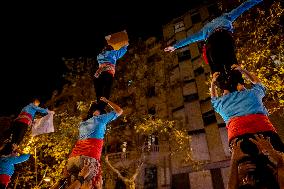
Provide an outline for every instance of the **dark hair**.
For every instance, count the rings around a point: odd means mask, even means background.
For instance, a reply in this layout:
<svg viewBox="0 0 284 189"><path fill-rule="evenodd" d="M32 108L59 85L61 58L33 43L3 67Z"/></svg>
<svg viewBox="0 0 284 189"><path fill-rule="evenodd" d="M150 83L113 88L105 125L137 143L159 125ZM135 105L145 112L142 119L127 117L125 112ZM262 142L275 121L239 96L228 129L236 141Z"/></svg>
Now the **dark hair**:
<svg viewBox="0 0 284 189"><path fill-rule="evenodd" d="M239 187L237 188L239 189L257 189L257 187L255 186L249 185L245 184L247 185L243 185Z"/></svg>
<svg viewBox="0 0 284 189"><path fill-rule="evenodd" d="M239 189L252 189L259 188L259 186L264 186L268 188L275 189L279 189L279 186L275 177L273 174L273 172L268 166L268 164L272 166L273 167L275 167L269 160L267 156L263 155L259 155L254 157L250 156L245 157L238 161L239 165L240 163L249 162L247 161L254 163L256 167L255 171L254 171L249 174L253 174L255 179L255 186L247 185L240 186Z"/></svg>
<svg viewBox="0 0 284 189"><path fill-rule="evenodd" d="M115 49L110 45L106 45L103 49L103 51L110 51Z"/></svg>
<svg viewBox="0 0 284 189"><path fill-rule="evenodd" d="M92 102L89 108L86 118L83 119L84 121L92 117L93 117L93 113L97 110L101 111L100 112L100 114L105 114L106 112L100 103L94 102Z"/></svg>
<svg viewBox="0 0 284 189"><path fill-rule="evenodd" d="M0 155L6 155L4 156L9 155L13 152L12 147L12 143L10 142L4 145L6 146L1 150Z"/></svg>
<svg viewBox="0 0 284 189"><path fill-rule="evenodd" d="M231 92L237 91L237 88L238 84L244 84L244 79L242 78L242 74L237 70L233 70L226 74L222 74L222 75L219 80L219 84L221 89L224 90L229 90Z"/></svg>

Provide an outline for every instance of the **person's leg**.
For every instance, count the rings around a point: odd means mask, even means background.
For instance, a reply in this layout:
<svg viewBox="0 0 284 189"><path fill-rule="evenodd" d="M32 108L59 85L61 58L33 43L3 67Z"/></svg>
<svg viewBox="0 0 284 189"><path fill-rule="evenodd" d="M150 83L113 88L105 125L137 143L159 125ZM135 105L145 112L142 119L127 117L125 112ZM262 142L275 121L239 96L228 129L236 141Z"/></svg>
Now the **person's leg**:
<svg viewBox="0 0 284 189"><path fill-rule="evenodd" d="M18 145L20 144L20 143L23 139L27 131L28 127L28 125L24 123L20 122L14 122L12 130L12 136L11 143L14 144L14 143Z"/></svg>
<svg viewBox="0 0 284 189"><path fill-rule="evenodd" d="M101 89L102 90L100 95L108 99L110 98L110 95L113 82L113 75L108 72L102 72L100 76L100 82L104 84L103 85ZM103 111L107 105L107 103L103 102L99 100L98 99L98 103L101 111Z"/></svg>
<svg viewBox="0 0 284 189"><path fill-rule="evenodd" d="M207 43L210 47L211 54L210 55L213 62L213 67L215 66L219 66L219 68L223 68L227 70L224 71L228 71L232 69L229 68L234 64L238 64L236 57L234 40L230 32L222 30L223 31L217 32L216 32L210 36Z"/></svg>
<svg viewBox="0 0 284 189"><path fill-rule="evenodd" d="M98 103L100 101L100 97L102 97L103 93L104 82L102 77L102 73L100 76L99 74L99 77L94 79L94 84L97 100Z"/></svg>
<svg viewBox="0 0 284 189"><path fill-rule="evenodd" d="M218 85L222 90L227 89L226 87L230 86L230 83L231 67L234 64L238 64L235 53L235 49L234 40L230 33L231 32L224 31L220 31L222 32L217 32L211 35L207 41L207 53L206 53L209 65L213 74L215 72L220 72L220 75L218 79L217 78Z"/></svg>
<svg viewBox="0 0 284 189"><path fill-rule="evenodd" d="M103 96L108 99L110 98L111 91L114 78L113 79L113 75L107 72L104 72L104 80L105 84L104 87Z"/></svg>

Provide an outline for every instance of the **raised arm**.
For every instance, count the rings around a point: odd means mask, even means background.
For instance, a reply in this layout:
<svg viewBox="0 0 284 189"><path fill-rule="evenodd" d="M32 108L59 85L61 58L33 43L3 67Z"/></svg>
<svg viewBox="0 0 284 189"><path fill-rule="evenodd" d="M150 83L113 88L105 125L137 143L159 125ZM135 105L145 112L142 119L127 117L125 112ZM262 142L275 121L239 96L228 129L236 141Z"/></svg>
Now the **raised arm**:
<svg viewBox="0 0 284 189"><path fill-rule="evenodd" d="M284 188L284 153L280 152L275 150L271 144L269 138L265 138L264 136L260 134L261 135L254 135L255 137L255 139L251 138L249 140L255 144L258 148L260 152L267 156L270 160L271 161L275 163L277 168L278 173L276 176L279 178L276 178L278 181L280 188Z"/></svg>
<svg viewBox="0 0 284 189"><path fill-rule="evenodd" d="M30 156L30 154L21 154L20 156L16 156L11 158L12 163L15 164L19 164L28 160Z"/></svg>
<svg viewBox="0 0 284 189"><path fill-rule="evenodd" d="M121 58L122 57L126 54L128 45L126 45L122 47L118 50L115 50L117 59Z"/></svg>
<svg viewBox="0 0 284 189"><path fill-rule="evenodd" d="M217 89L216 82L216 81L220 74L220 72L215 72L213 75L212 81L211 82L211 86L210 90L211 98L218 97Z"/></svg>
<svg viewBox="0 0 284 189"><path fill-rule="evenodd" d="M263 1L264 0L247 0L247 1L241 4L241 5L234 9L230 12L226 14L228 17L232 22L237 19L240 15L254 6Z"/></svg>
<svg viewBox="0 0 284 189"><path fill-rule="evenodd" d="M205 38L203 34L203 30L202 30L198 32L189 36L183 40L182 40L178 42L172 46L167 47L163 50L167 52L172 52L177 49L190 44L198 41L204 40Z"/></svg>
<svg viewBox="0 0 284 189"><path fill-rule="evenodd" d="M242 159L244 157L249 155L243 153L240 147L240 142L241 144L242 140L237 141L237 139L235 139L232 141L232 145L231 147L232 151L231 164L230 168L228 184L227 189L237 189L239 188L238 175L238 161Z"/></svg>
<svg viewBox="0 0 284 189"><path fill-rule="evenodd" d="M47 108L45 109L34 105L33 107L36 111L41 113L44 114L48 114L48 109Z"/></svg>
<svg viewBox="0 0 284 189"><path fill-rule="evenodd" d="M30 156L30 154L23 154L23 153L16 144L13 144L12 147L13 151L18 153L21 155L19 156L11 157L10 161L11 160L13 164L18 164L24 162L28 160Z"/></svg>
<svg viewBox="0 0 284 189"><path fill-rule="evenodd" d="M111 105L111 108L115 111L118 116L119 116L123 113L123 109L121 108L116 104L110 101L104 97L101 97L100 100L106 102L110 107Z"/></svg>
<svg viewBox="0 0 284 189"><path fill-rule="evenodd" d="M260 79L256 76L243 68L241 66L234 64L233 66L232 64L232 69L238 70L239 71L243 74L244 74L247 79L252 83L254 84L261 83Z"/></svg>

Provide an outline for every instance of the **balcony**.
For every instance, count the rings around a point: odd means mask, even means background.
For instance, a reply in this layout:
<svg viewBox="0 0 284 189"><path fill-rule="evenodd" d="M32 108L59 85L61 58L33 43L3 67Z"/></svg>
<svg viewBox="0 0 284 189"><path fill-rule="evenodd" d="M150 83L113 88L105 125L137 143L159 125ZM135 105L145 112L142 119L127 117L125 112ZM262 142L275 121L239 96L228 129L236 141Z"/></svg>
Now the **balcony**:
<svg viewBox="0 0 284 189"><path fill-rule="evenodd" d="M115 153L108 154L108 157L109 161L115 164L115 166L124 166L137 162L137 158L138 159L142 156L135 151L131 151L127 152L123 152ZM150 159L153 160L158 158L159 156L160 155L169 152L169 146L167 145L152 145L148 148L149 147L145 147L146 155L146 159Z"/></svg>

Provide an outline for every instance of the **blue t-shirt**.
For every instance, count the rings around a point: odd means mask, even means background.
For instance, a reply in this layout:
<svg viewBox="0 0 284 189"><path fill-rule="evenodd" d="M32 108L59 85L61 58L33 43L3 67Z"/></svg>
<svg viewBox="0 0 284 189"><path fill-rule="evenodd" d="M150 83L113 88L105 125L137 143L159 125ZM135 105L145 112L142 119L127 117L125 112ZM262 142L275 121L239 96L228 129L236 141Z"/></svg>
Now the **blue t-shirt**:
<svg viewBox="0 0 284 189"><path fill-rule="evenodd" d="M17 164L24 162L28 160L30 156L30 154L23 154L19 156L2 157L0 157L0 174L4 174L7 175L12 176L14 172L14 165Z"/></svg>
<svg viewBox="0 0 284 189"><path fill-rule="evenodd" d="M200 31L194 34L189 36L185 39L180 41L174 45L172 46L175 48L179 48L190 44L198 41L205 40L214 32L214 30L221 28L228 30L228 31L233 32L233 27L232 22L244 12L259 3L263 1L261 0L248 0L235 9L234 8L231 12L222 14L221 16L214 19L210 22L205 25Z"/></svg>
<svg viewBox="0 0 284 189"><path fill-rule="evenodd" d="M104 51L97 56L97 60L99 64L108 63L114 64L115 65L117 60L121 58L127 51L127 46L129 45L127 45L122 47L118 50Z"/></svg>
<svg viewBox="0 0 284 189"><path fill-rule="evenodd" d="M242 91L236 91L228 94L221 97L214 97L211 99L212 105L215 111L220 114L225 122L228 123L228 122L231 118L236 117L243 116L251 114L261 114L268 115L267 109L265 108L263 104L262 99L265 95L265 88L261 83L257 83L250 89L246 89Z"/></svg>
<svg viewBox="0 0 284 189"><path fill-rule="evenodd" d="M82 140L90 138L103 139L106 129L106 125L110 122L116 119L118 116L116 112L113 111L106 114L98 115L100 116L95 116L85 121L82 121L79 126L79 140Z"/></svg>
<svg viewBox="0 0 284 189"><path fill-rule="evenodd" d="M30 114L32 116L32 120L34 117L36 112L39 112L43 114L48 114L48 110L46 107L46 109L36 106L32 103L30 103L30 104L24 107L21 112L25 112Z"/></svg>

